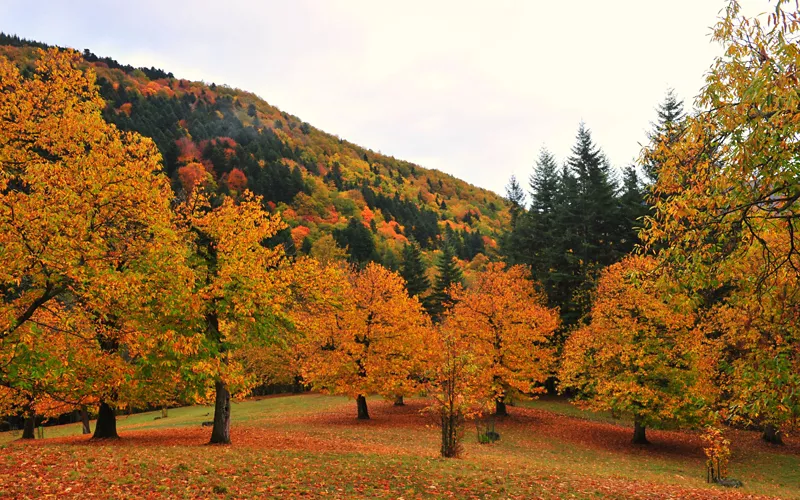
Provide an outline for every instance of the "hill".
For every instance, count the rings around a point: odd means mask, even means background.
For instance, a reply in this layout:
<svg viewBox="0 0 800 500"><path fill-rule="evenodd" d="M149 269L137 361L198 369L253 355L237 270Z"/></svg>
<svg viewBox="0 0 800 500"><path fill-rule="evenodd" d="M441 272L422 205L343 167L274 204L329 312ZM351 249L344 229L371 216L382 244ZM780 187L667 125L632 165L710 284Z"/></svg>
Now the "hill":
<svg viewBox="0 0 800 500"><path fill-rule="evenodd" d="M375 242L375 250L366 257L395 268L403 244L413 237L430 258L446 239L452 244L461 260L470 261L480 254L495 255L498 237L509 225L509 211L502 197L449 175L369 150L318 129L297 117L276 108L253 93L221 85L185 80L157 68L136 68L83 51L84 69L94 70L101 94L107 103L105 119L123 130L137 132L153 139L162 153L164 169L179 197L184 188L201 182L220 193L247 188L264 197L268 210L280 212L290 227L280 237L290 253L306 251L324 234L333 234L338 245L352 247L365 237L360 225L367 227ZM38 48L47 45L0 33L0 53L22 67L32 66Z"/></svg>

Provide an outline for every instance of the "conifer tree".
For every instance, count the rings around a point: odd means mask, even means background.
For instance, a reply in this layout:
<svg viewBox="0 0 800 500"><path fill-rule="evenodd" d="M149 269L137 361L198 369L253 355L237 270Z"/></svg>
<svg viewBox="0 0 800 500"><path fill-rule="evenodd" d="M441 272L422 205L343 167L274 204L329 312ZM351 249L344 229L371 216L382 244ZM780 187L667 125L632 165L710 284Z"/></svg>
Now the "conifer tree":
<svg viewBox="0 0 800 500"><path fill-rule="evenodd" d="M653 130L647 135L651 142L665 141L667 144L676 141L680 132L680 127L686 116L683 107L683 101L678 98L673 89L669 89L662 103L658 106L657 111L658 121L651 124ZM649 158L644 163L646 180L651 184L655 184L658 178L658 172L659 162L653 158Z"/></svg>
<svg viewBox="0 0 800 500"><path fill-rule="evenodd" d="M440 319L445 311L449 308L451 300L449 289L452 285L463 284L463 274L456 261L453 248L448 244L443 244L442 253L437 264L437 275L432 292L425 304L427 311L436 322Z"/></svg>
<svg viewBox="0 0 800 500"><path fill-rule="evenodd" d="M426 270L425 265L422 259L422 254L419 245L413 239L405 245L402 251L402 262L400 268L400 274L405 281L408 294L412 297L424 294L430 287L430 282L426 274Z"/></svg>
<svg viewBox="0 0 800 500"><path fill-rule="evenodd" d="M578 193L577 204L579 246L572 249L581 259L584 276L588 271L589 264L594 261L604 266L613 263L620 253L613 246L613 239L618 214L615 196L616 190L608 162L601 150L594 143L589 129L581 122L571 157L566 161L577 182Z"/></svg>
<svg viewBox="0 0 800 500"><path fill-rule="evenodd" d="M645 200L645 193L635 167L630 165L624 172L622 188L619 199L619 206L621 214L619 221L619 250L625 254L630 253L638 242L638 232L644 222L643 217L647 215L650 210Z"/></svg>
<svg viewBox="0 0 800 500"><path fill-rule="evenodd" d="M506 188L506 198L510 204L511 224L513 228L521 213L525 211L524 207L525 195L515 176L512 175Z"/></svg>

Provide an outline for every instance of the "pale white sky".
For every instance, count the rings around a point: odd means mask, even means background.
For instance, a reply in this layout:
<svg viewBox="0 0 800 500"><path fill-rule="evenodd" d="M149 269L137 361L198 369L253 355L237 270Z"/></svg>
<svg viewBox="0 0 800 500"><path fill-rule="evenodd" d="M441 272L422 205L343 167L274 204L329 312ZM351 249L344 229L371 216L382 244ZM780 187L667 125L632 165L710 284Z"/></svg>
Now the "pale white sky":
<svg viewBox="0 0 800 500"><path fill-rule="evenodd" d="M270 103L322 129L363 146L445 172L500 193L513 173L525 184L540 148L545 145L561 160L566 159L582 119L616 168L635 160L657 106L670 86L691 105L719 48L710 43L709 33L725 0L639 0L507 1L423 0L385 1L366 0L240 1L69 1L0 0L0 30L28 38L91 51L136 66L158 66L180 77L226 84L257 93ZM745 0L748 13L769 10L766 0Z"/></svg>

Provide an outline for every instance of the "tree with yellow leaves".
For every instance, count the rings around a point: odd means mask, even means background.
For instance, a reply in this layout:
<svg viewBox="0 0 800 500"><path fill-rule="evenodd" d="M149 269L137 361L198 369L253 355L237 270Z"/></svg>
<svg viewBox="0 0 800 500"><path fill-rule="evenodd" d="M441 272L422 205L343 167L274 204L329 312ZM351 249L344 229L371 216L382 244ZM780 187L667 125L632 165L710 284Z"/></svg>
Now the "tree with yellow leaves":
<svg viewBox="0 0 800 500"><path fill-rule="evenodd" d="M454 305L445 318L449 328L462 332L471 344L477 358L476 362L490 375L492 399L495 403L496 415L507 415L506 398L512 395L530 396L544 391L542 385L551 374L554 367L555 355L550 339L559 325L558 311L546 307L544 297L536 290L528 269L523 266L514 266L507 268L501 263L491 263L484 272L477 273L469 288L454 286L450 291Z"/></svg>
<svg viewBox="0 0 800 500"><path fill-rule="evenodd" d="M481 351L477 349L469 334L461 328L452 315L448 315L443 323L432 328L427 341L432 353L426 379L426 393L432 401L429 408L440 421L441 431L441 442L440 455L446 458L457 457L462 452L460 443L463 433L464 420L478 416L487 409L494 396L492 389L492 372L486 368Z"/></svg>
<svg viewBox="0 0 800 500"><path fill-rule="evenodd" d="M54 49L39 51L32 74L25 76L7 59L0 57L0 79L4 86L0 98L0 288L3 298L0 308L0 384L34 399L43 394L73 404L100 402L100 421L95 437L116 437L112 408L131 376L132 364L140 362L147 345L165 345L175 333L167 322L156 321L167 308L177 309L171 291L185 288L191 277L180 264L183 256L170 211L171 192L168 180L160 172L160 157L153 142L136 134L123 133L103 120L101 112L105 105L96 90L94 72L79 70L80 58L75 52Z"/></svg>
<svg viewBox="0 0 800 500"><path fill-rule="evenodd" d="M800 54L796 38L800 32L800 10L795 2L777 0L768 15L752 18L742 16L738 2L730 1L714 31L714 38L725 49L707 73L706 86L697 100L699 111L686 118L678 132L655 138L644 152L644 162L659 165L658 180L653 189L654 214L647 222L641 238L649 249L658 249L683 290L695 299L706 320L705 330L718 357L716 380L725 388L718 406L732 418L765 424L765 439L779 442L778 426L800 408L793 392L797 386L798 339L795 333L797 283L800 276L800 194L797 181L797 159L800 148L800 98L797 91Z"/></svg>
<svg viewBox="0 0 800 500"><path fill-rule="evenodd" d="M652 257L628 256L624 260L605 269L600 277L591 313L591 322L573 332L565 344L559 376L562 388L575 390L582 405L593 410L607 410L616 415L624 414L632 416L634 421L634 443L647 444L646 427L668 423L690 423L702 418L705 402L700 388L703 382L699 360L702 353L702 335L694 331L695 319L686 295L665 293L657 281L657 261Z"/></svg>
<svg viewBox="0 0 800 500"><path fill-rule="evenodd" d="M366 397L374 392L388 398L415 393L418 384L415 376L423 371L427 347L425 342L429 321L417 299L408 296L401 276L371 262L362 270L328 266L323 267L308 259L303 265L308 269L303 273L313 285L303 286L307 290L315 290L303 301L297 303L293 315L297 332L296 346L300 353L300 365L303 379L314 387L331 393L347 395L356 399L359 419L369 419Z"/></svg>
<svg viewBox="0 0 800 500"><path fill-rule="evenodd" d="M225 196L215 204L201 188L188 193L187 199L177 210L180 223L188 238L192 249L191 263L195 274L196 289L195 294L210 356L199 370L212 374L214 381L215 407L211 443L230 444L231 391L243 392L250 384L233 352L237 349L263 342L271 342L277 336L283 298L287 290L286 273L278 272L285 264L282 247L272 248L265 245L266 240L285 227L278 215L269 215L262 207L262 199L247 191L243 192L237 200Z"/></svg>

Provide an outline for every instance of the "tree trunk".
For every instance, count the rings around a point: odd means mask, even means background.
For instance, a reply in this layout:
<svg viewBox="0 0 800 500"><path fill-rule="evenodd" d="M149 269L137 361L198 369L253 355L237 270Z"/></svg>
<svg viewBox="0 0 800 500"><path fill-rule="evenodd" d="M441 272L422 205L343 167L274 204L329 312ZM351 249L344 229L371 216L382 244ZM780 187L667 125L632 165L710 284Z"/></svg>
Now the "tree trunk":
<svg viewBox="0 0 800 500"><path fill-rule="evenodd" d="M95 431L92 439L119 439L116 428L116 419L114 410L104 401L100 401L97 421L96 422Z"/></svg>
<svg viewBox="0 0 800 500"><path fill-rule="evenodd" d="M225 383L218 379L215 384L216 398L212 433L210 441L211 444L231 444L230 433L230 425L231 409L230 394Z"/></svg>
<svg viewBox="0 0 800 500"><path fill-rule="evenodd" d="M762 439L767 442L771 444L779 445L783 445L782 434L779 428L772 424L765 424Z"/></svg>
<svg viewBox="0 0 800 500"><path fill-rule="evenodd" d="M365 396L361 395L358 395L356 400L357 404L358 419L370 419L368 411L367 402Z"/></svg>
<svg viewBox="0 0 800 500"><path fill-rule="evenodd" d="M642 425L640 418L637 415L634 419L634 431L632 443L637 444L650 444L646 437L646 426Z"/></svg>
<svg viewBox="0 0 800 500"><path fill-rule="evenodd" d="M35 439L35 413L29 412L26 416L24 422L23 431L21 439Z"/></svg>
<svg viewBox="0 0 800 500"><path fill-rule="evenodd" d="M405 405L404 401L404 397L401 395L397 395L394 402L394 406L403 406Z"/></svg>
<svg viewBox="0 0 800 500"><path fill-rule="evenodd" d="M508 416L507 407L503 397L496 398L496 408L495 415L503 417Z"/></svg>
<svg viewBox="0 0 800 500"><path fill-rule="evenodd" d="M441 415L442 438L441 455L446 458L457 457L459 453L458 434L459 420L458 415L443 412Z"/></svg>
<svg viewBox="0 0 800 500"><path fill-rule="evenodd" d="M89 417L87 409L85 405L81 405L80 412L80 416L82 424L82 434L91 434Z"/></svg>

